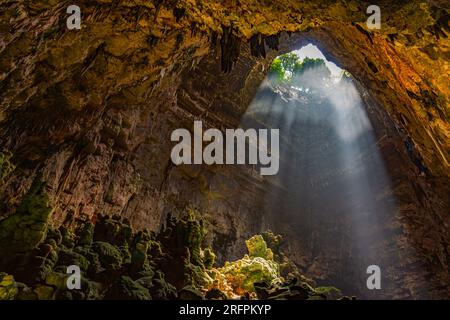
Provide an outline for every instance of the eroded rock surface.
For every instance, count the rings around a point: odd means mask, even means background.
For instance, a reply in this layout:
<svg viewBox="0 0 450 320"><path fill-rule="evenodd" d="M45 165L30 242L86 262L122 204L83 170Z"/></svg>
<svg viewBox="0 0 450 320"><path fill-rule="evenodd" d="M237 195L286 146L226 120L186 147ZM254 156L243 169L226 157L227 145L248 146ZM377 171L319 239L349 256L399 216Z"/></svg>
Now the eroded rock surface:
<svg viewBox="0 0 450 320"><path fill-rule="evenodd" d="M448 26L448 9L445 1L382 3L383 27L380 31L366 30L365 3L357 1L324 1L302 2L288 0L270 2L263 6L259 1L120 1L79 1L83 16L81 31L66 30L64 4L57 1L1 1L0 78L1 82L0 135L1 146L14 168L1 166L1 218L8 217L16 211L38 174L42 175L54 205L53 219L56 226L76 227L85 216L94 221L107 214L129 219L135 227L159 231L169 213L179 217L189 205L198 208L208 222L208 240L218 253L218 260L234 259L243 254L242 240L269 227L276 213L264 211L264 185L258 172L248 167L173 166L170 160L170 132L176 128L191 128L193 121L201 119L209 126L224 128L237 126L275 56L298 48L310 42L316 43L326 56L350 72L365 90L364 98L391 178L399 208L386 222L387 240L405 249L391 254L398 255L397 264L388 273L404 289L386 294L395 298L425 297L430 298L448 297L450 247L449 224L450 158ZM311 245L302 241L310 237L291 230L288 223L279 223L274 231L286 234L295 260L311 276L325 281L340 279L345 272L345 262L336 250L334 237L329 236L327 251L315 253ZM323 234L333 229L333 221L321 225ZM349 283L359 281L346 274ZM348 290L360 291L359 284Z"/></svg>

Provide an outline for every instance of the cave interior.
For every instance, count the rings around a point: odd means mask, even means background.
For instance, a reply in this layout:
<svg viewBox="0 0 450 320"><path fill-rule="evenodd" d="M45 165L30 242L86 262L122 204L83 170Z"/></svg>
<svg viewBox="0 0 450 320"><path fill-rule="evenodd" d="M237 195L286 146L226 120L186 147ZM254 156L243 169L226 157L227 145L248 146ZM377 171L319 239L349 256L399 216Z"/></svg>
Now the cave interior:
<svg viewBox="0 0 450 320"><path fill-rule="evenodd" d="M318 1L307 3L288 0L259 3L255 1L102 1L78 1L83 13L81 30L67 30L65 4L57 1L0 1L2 37L0 51L1 78L0 137L0 254L0 281L11 274L20 285L8 292L23 299L124 299L145 299L198 298L273 297L280 289L262 288L230 271L258 257L270 262L262 272L285 269L305 283L301 290L292 284L287 298L329 297L316 288L337 287L344 295L367 299L441 299L450 297L450 152L449 95L449 11L447 1L380 1L384 21L380 31L366 28L365 1ZM204 128L280 128L280 170L276 176L261 176L256 165L174 165L171 159L171 132L179 127L192 131L194 121L202 121ZM325 85L315 69L304 73L297 81L309 87L307 91L299 85L274 84L270 71L277 57L312 47L342 72L340 79ZM74 294L60 288L68 264L79 264L89 276L88 292ZM382 290L368 290L366 282L369 265L380 266ZM228 281L212 284L211 276L225 273ZM255 254L261 238L267 248Z"/></svg>

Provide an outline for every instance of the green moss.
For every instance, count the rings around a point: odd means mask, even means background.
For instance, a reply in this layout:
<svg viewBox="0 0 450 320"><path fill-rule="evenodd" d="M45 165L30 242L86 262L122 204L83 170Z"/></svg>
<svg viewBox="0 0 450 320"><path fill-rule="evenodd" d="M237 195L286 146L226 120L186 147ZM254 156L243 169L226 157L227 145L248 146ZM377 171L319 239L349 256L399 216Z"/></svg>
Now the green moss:
<svg viewBox="0 0 450 320"><path fill-rule="evenodd" d="M203 221L198 219L194 210L188 210L187 215L182 219L176 223L176 230L178 242L188 248L190 253L190 260L193 264L203 266L203 261L201 255L201 245L203 241L206 234L206 231L203 225Z"/></svg>
<svg viewBox="0 0 450 320"><path fill-rule="evenodd" d="M150 290L150 292L153 298L156 299L162 300L173 299L177 297L177 293L176 288L169 283L165 280L164 274L162 271L158 270L155 274L153 278L152 287Z"/></svg>
<svg viewBox="0 0 450 320"><path fill-rule="evenodd" d="M260 257L269 260L273 260L273 255L272 250L268 248L266 243L261 235L256 235L245 241L249 254L249 256L253 258L256 257Z"/></svg>
<svg viewBox="0 0 450 320"><path fill-rule="evenodd" d="M0 300L13 300L16 294L17 294L17 290L13 276L2 272L0 272Z"/></svg>
<svg viewBox="0 0 450 320"><path fill-rule="evenodd" d="M342 291L332 286L321 286L323 287L318 287L313 290L319 295L325 296L327 300L333 300L338 299L342 297Z"/></svg>
<svg viewBox="0 0 450 320"><path fill-rule="evenodd" d="M91 222L86 222L80 227L80 231L78 233L78 245L83 246L91 246L93 241L94 233L94 224L90 223Z"/></svg>
<svg viewBox="0 0 450 320"><path fill-rule="evenodd" d="M61 233L59 229L55 229L50 227L47 232L47 236L46 240L48 241L50 240L54 240L56 244L57 245L61 245L62 241L62 237Z"/></svg>
<svg viewBox="0 0 450 320"><path fill-rule="evenodd" d="M109 216L100 216L95 226L94 231L94 240L97 241L107 242L119 246L124 245L125 242L131 243L132 229L128 221L124 220L122 223L118 217L112 218Z"/></svg>
<svg viewBox="0 0 450 320"><path fill-rule="evenodd" d="M186 286L180 290L179 294L179 298L183 300L203 300L205 299L204 296L201 291L192 286Z"/></svg>
<svg viewBox="0 0 450 320"><path fill-rule="evenodd" d="M81 278L81 291L84 295L84 299L91 300L96 300L101 299L101 293L103 288L102 284L98 283L99 282L92 281L83 276Z"/></svg>
<svg viewBox="0 0 450 320"><path fill-rule="evenodd" d="M74 248L73 249L74 252L79 254L85 258L88 262L87 273L89 275L93 275L103 270L99 259L99 255L90 247L82 247L78 246Z"/></svg>
<svg viewBox="0 0 450 320"><path fill-rule="evenodd" d="M214 265L216 259L216 255L214 253L211 248L207 248L202 251L203 255L203 263L206 269L211 269Z"/></svg>
<svg viewBox="0 0 450 320"><path fill-rule="evenodd" d="M46 277L45 279L45 283L50 286L52 286L58 289L65 289L67 286L66 282L67 282L68 275L63 273L55 272L50 272Z"/></svg>
<svg viewBox="0 0 450 320"><path fill-rule="evenodd" d="M143 240L141 240L135 244L135 248L131 256L131 263L133 267L137 270L138 270L142 269L147 261L147 257L148 243Z"/></svg>
<svg viewBox="0 0 450 320"><path fill-rule="evenodd" d="M137 281L133 281L130 277L126 276L122 276L117 280L106 294L105 298L109 300L151 300L151 296L148 290Z"/></svg>
<svg viewBox="0 0 450 320"><path fill-rule="evenodd" d="M61 226L59 229L62 239L61 243L66 247L69 248L73 248L75 245L75 235L71 230Z"/></svg>
<svg viewBox="0 0 450 320"><path fill-rule="evenodd" d="M139 284L148 289L151 289L153 286L153 282L154 272L153 274L146 276L140 278L136 280Z"/></svg>
<svg viewBox="0 0 450 320"><path fill-rule="evenodd" d="M132 257L129 249L128 242L124 242L124 244L123 245L119 247L120 252L121 252L123 264L127 264L131 262L131 259Z"/></svg>
<svg viewBox="0 0 450 320"><path fill-rule="evenodd" d="M12 156L13 155L9 152L6 151L0 152L0 186L8 175L15 170L15 167L10 160Z"/></svg>
<svg viewBox="0 0 450 320"><path fill-rule="evenodd" d="M7 293L3 288L12 286L1 284L0 292L3 297L15 297L19 299L67 299L71 300L94 299L129 299L138 300L179 298L184 299L217 299L245 297L252 299L282 299L335 298L340 291L332 287L311 288L299 277L285 282L280 273L281 260L274 260L274 252L284 258L280 251L281 237L269 232L254 236L246 241L248 252L242 259L226 263L222 268L214 268L216 256L212 249L203 247L206 231L202 221L192 209L180 220L169 218L166 229L158 237L146 230L133 233L128 221L122 221L118 216L101 218L99 227L88 222L81 224L74 232L62 226L58 230L47 227L47 221L35 220L30 230L47 230L47 237L34 246L27 246L28 251L16 253L12 259L7 259L15 269L15 278L22 282L15 293ZM42 184L38 189L34 184L16 215L21 216L39 216L46 212L36 199L46 199ZM78 265L82 271L82 290L67 290L66 281L68 276L66 272L69 265ZM3 229L11 228L12 223L5 224L2 220ZM92 241L96 239L109 239L118 236L111 241ZM19 227L21 219L15 224Z"/></svg>
<svg viewBox="0 0 450 320"><path fill-rule="evenodd" d="M308 296L307 300L326 300L324 296L322 295L313 295L309 297Z"/></svg>
<svg viewBox="0 0 450 320"><path fill-rule="evenodd" d="M71 265L75 265L79 267L82 271L87 271L89 267L90 263L83 255L72 250L64 248L62 248L59 252L59 258L57 263L58 265L66 267Z"/></svg>
<svg viewBox="0 0 450 320"><path fill-rule="evenodd" d="M44 244L40 246L40 249L36 256L34 256L34 251L29 254L25 264L21 265L21 272L23 278L25 276L24 280L27 280L27 283L33 284L37 282L41 282L47 275L51 271L55 264L58 259L58 255L54 249L48 245ZM48 249L42 251L42 247L47 247Z"/></svg>
<svg viewBox="0 0 450 320"><path fill-rule="evenodd" d="M38 285L38 286L34 288L34 292L36 293L39 300L53 300L54 298L55 289L51 286L43 285Z"/></svg>
<svg viewBox="0 0 450 320"><path fill-rule="evenodd" d="M187 261L186 260L184 267L184 274L185 272L184 279L185 279L184 284L192 286L196 288L202 288L208 286L213 281L211 277L206 273L204 267L202 266L196 265Z"/></svg>
<svg viewBox="0 0 450 320"><path fill-rule="evenodd" d="M17 300L36 300L38 299L37 295L33 290L33 289L22 283L16 283L16 286L18 290L17 296L16 294L15 299Z"/></svg>
<svg viewBox="0 0 450 320"><path fill-rule="evenodd" d="M37 177L16 212L16 213L6 218L0 222L0 254L9 254L19 252L26 252L38 246L46 237L48 222L53 211L49 197L45 190L46 184Z"/></svg>
<svg viewBox="0 0 450 320"><path fill-rule="evenodd" d="M93 250L98 254L100 262L103 267L108 270L117 270L121 267L122 263L122 256L120 251L118 248L111 244L104 242L97 241L93 243Z"/></svg>
<svg viewBox="0 0 450 320"><path fill-rule="evenodd" d="M261 257L254 257L252 258L246 255L242 259L232 262L226 262L224 267L219 269L221 274L225 275L226 279L236 291L237 293L241 293L243 291L249 291L253 292L254 290L253 283L258 282L265 281L272 284L277 281L281 281L278 269L278 265L274 262L270 260L267 260Z"/></svg>
<svg viewBox="0 0 450 320"><path fill-rule="evenodd" d="M266 243L268 248L271 249L274 255L277 256L280 254L280 248L282 241L282 237L279 235L274 234L271 230L264 231L261 235Z"/></svg>
<svg viewBox="0 0 450 320"><path fill-rule="evenodd" d="M159 257L163 255L163 252L161 243L158 241L151 240L149 243L149 248L148 246L147 254L152 257Z"/></svg>

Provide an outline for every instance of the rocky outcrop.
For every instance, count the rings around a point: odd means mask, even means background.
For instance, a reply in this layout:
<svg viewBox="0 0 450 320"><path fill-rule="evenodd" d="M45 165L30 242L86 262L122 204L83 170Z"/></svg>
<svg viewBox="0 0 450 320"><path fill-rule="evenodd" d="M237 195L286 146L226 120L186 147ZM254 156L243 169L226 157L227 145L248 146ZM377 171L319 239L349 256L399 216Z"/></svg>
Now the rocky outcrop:
<svg viewBox="0 0 450 320"><path fill-rule="evenodd" d="M166 227L157 235L147 230L139 231L134 230L128 221L117 216L112 217L104 216L94 225L87 221L74 230L61 227L55 230L49 222L43 223L48 230L45 237L36 242L35 248L24 248L18 253L16 247L3 249L0 269L8 272L0 272L0 300L52 300L56 299L71 300L123 300L212 299L294 299L298 300L317 299L339 299L344 298L338 289L333 288L334 296L325 294L329 288L324 287L314 288L310 285L312 281L304 278L276 245L282 239L268 232L253 237L246 242L249 252L244 258L226 264L221 268L215 267L215 255L211 249L203 246L206 230L203 222L194 211L189 211L182 219L169 218ZM28 220L23 215L17 213L11 216L22 221ZM80 277L75 288L69 286L76 276ZM287 275L284 279L280 271L282 267ZM33 230L24 229L25 233L33 234ZM78 274L72 272L74 267L79 268ZM8 226L0 225L2 232Z"/></svg>
<svg viewBox="0 0 450 320"><path fill-rule="evenodd" d="M83 16L81 30L66 30L64 4L57 1L1 1L1 73L0 142L5 154L0 163L1 195L2 203L0 217L5 218L13 214L33 187L32 182L40 175L54 204L53 221L57 227L76 228L87 216L93 223L103 215L118 215L129 220L136 227L160 231L169 213L179 217L189 205L204 213L210 232L206 237L218 254L218 260L235 259L243 254L242 240L267 228L275 218L264 209L265 186L259 174L248 167L173 166L170 160L170 132L176 128L191 128L194 119L201 119L209 126L224 128L237 126L275 56L313 42L331 59L350 72L359 83L391 178L399 208L386 222L387 239L404 249L398 253L397 268L389 274L405 289L389 293L387 297L448 297L450 247L448 215L450 204L448 85L448 12L445 1L381 3L383 26L381 30L370 31L364 26L366 5L355 1L275 1L262 6L259 1L240 1L239 5L228 1L79 1ZM314 277L337 281L345 272L345 262L334 248L334 232L326 241L329 249L318 255L288 223L279 222L275 231L286 234L296 262ZM321 225L321 234L331 232L334 224L330 222ZM359 282L349 274L345 283ZM131 282L123 279L119 289ZM349 287L350 292L361 288Z"/></svg>

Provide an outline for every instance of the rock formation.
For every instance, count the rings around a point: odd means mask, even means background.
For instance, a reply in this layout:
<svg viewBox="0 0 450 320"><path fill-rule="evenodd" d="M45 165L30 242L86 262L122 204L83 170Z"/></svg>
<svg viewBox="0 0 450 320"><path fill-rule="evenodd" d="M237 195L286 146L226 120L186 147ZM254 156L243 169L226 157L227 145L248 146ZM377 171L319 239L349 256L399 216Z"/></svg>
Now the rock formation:
<svg viewBox="0 0 450 320"><path fill-rule="evenodd" d="M448 298L450 279L450 192L449 55L449 17L447 1L381 1L382 26L380 30L367 30L365 10L369 4L362 1L265 1L247 0L113 1L109 0L77 1L82 13L82 30L67 30L66 25L66 3L58 1L0 1L0 140L1 218L7 232L18 233L15 214L29 215L28 225L36 225L35 233L16 237L28 245L37 244L48 231L43 224L51 211L51 228L76 229L87 221L94 223L108 215L128 219L135 228L159 232L163 229L167 216L182 217L188 207L194 207L203 214L209 231L205 240L217 254L218 263L242 257L244 251L243 240L266 230L277 217L277 213L264 211L265 190L261 176L249 167L221 166L174 166L170 159L170 134L174 128L191 128L195 119L215 128L235 128L265 77L273 57L315 43L327 57L351 73L359 85L391 179L398 210L384 221L386 255L397 260L386 272L399 288L381 296L391 298ZM345 262L334 247L342 235L326 239L328 249L321 253L314 252L313 245L304 241L312 236L299 233L281 220L274 231L286 235L294 261L307 276L332 284L345 274ZM107 245L98 244L94 247L114 266L119 260ZM360 281L346 274L348 294L361 294ZM125 277L117 288L134 286L138 292L140 287ZM52 251L52 245L37 248L36 258ZM40 198L38 210L26 203L32 196ZM335 222L322 223L323 233ZM77 259L77 255L67 254L67 259ZM388 248L401 248L394 253Z"/></svg>

